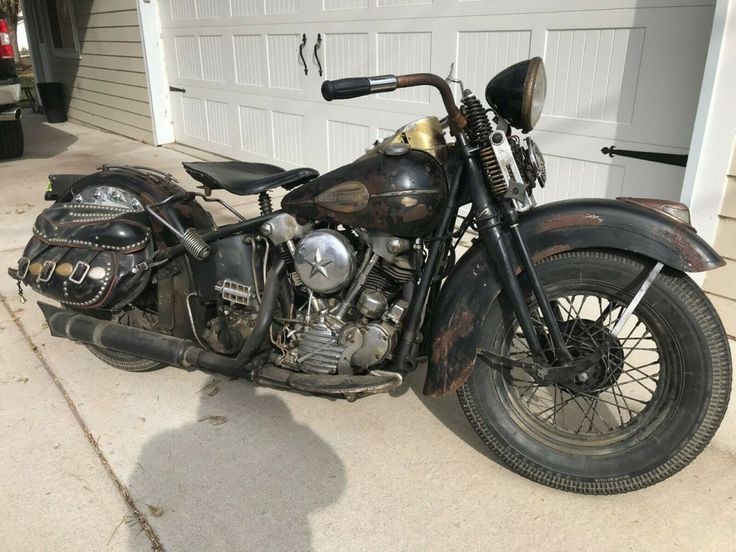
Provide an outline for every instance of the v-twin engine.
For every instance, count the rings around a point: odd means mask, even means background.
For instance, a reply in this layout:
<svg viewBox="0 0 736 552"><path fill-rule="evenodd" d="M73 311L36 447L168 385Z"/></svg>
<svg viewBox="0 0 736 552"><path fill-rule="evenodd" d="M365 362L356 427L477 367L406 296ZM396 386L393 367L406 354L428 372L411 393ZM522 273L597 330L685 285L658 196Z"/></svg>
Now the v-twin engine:
<svg viewBox="0 0 736 552"><path fill-rule="evenodd" d="M413 248L410 241L381 233L340 231L330 228L314 230L302 226L298 232L293 231L296 221L288 215L281 215L270 221L265 233L276 243L283 237L293 263L290 275L297 292L296 314L273 339L277 350L271 360L277 365L305 372L329 374L355 374L386 363L390 359L403 316L408 304L401 292L413 284L415 272L408 253ZM283 229L288 223L292 231Z"/></svg>

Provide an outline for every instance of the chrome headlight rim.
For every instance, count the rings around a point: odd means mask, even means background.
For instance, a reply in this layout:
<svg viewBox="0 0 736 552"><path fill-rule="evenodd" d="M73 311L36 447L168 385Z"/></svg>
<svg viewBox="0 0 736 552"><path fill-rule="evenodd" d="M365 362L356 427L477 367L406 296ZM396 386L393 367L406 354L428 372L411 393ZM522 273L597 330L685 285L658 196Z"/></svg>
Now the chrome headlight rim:
<svg viewBox="0 0 736 552"><path fill-rule="evenodd" d="M547 83L546 72L543 60L539 56L529 60L528 70L524 83L522 105L522 111L523 131L528 132L535 128L541 117L546 98Z"/></svg>

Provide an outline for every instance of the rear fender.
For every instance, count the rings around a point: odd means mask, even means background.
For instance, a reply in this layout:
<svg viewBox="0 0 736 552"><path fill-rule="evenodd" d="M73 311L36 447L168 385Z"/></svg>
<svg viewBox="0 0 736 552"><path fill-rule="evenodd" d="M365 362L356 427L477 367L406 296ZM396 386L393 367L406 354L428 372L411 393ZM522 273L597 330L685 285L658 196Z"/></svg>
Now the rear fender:
<svg viewBox="0 0 736 552"><path fill-rule="evenodd" d="M151 171L122 168L104 168L99 171L85 176L73 175L50 175L50 189L47 193L47 198L59 201L71 201L76 193L87 187L96 186L111 186L123 189L133 194L144 206L159 203L173 195L187 193L174 179ZM214 230L216 226L210 214L191 197L176 201L172 201L155 209L172 227L183 233L189 228L194 228L203 232ZM180 240L175 236L157 220L149 216L154 239L158 247L177 245Z"/></svg>
<svg viewBox="0 0 736 552"><path fill-rule="evenodd" d="M651 209L623 201L596 199L584 199L551 203L520 215L520 229L533 260L537 262L563 252L590 248L622 250L650 258L682 272L702 272L722 266L726 263L691 227ZM488 311L487 306L495 301L503 288L489 263L484 245L478 240L454 267L443 286L437 305L432 309L436 314L432 322L431 340L432 348L423 394L435 397L458 389L469 377L475 365L477 340ZM522 270L520 260L512 254L517 274ZM507 249L514 251L507 241Z"/></svg>

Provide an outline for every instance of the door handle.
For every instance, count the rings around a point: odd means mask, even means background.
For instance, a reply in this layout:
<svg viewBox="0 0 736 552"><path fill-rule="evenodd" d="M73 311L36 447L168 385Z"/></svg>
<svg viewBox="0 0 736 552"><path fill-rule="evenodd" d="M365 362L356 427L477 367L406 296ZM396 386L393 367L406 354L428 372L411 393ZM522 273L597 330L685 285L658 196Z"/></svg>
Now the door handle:
<svg viewBox="0 0 736 552"><path fill-rule="evenodd" d="M307 42L307 39L306 34L303 34L302 41L299 48L299 55L304 66L304 72L306 76L308 73L308 68L303 53L303 49Z"/></svg>
<svg viewBox="0 0 736 552"><path fill-rule="evenodd" d="M318 53L318 49L321 48L322 40L321 34L318 33L317 40L314 46L314 56L316 60L318 65L319 75L321 76L323 75L323 71L321 63L319 57Z"/></svg>

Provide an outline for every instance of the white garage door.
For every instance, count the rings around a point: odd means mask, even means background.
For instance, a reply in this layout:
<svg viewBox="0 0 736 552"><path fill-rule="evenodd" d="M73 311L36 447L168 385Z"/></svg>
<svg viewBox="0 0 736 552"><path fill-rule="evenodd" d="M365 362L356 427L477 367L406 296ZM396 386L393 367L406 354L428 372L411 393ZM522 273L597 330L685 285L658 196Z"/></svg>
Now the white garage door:
<svg viewBox="0 0 736 552"><path fill-rule="evenodd" d="M170 84L184 92L171 92L176 141L236 159L274 163L289 168L307 165L323 171L345 164L361 154L373 141L410 120L429 114L444 115L439 95L427 88L407 89L384 95L327 103L320 96L321 81L343 77L430 72L445 75L454 61L460 78L482 98L486 81L507 65L539 54L546 62L549 80L548 97L544 115L533 135L547 156L550 176L541 200L586 196L638 195L679 198L684 168L622 157L607 158L599 150L613 144L620 149L686 154L689 146L713 14L713 1L642 0L420 0L161 0L161 14ZM319 36L323 39L317 54L325 71L320 77L314 47ZM299 55L303 35L308 40L303 50L308 75Z"/></svg>

